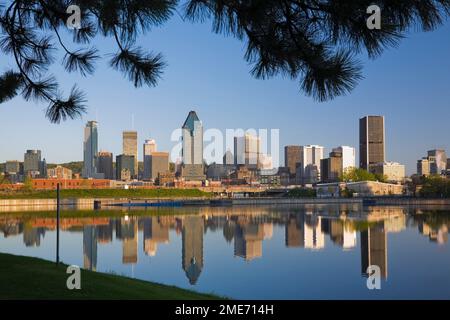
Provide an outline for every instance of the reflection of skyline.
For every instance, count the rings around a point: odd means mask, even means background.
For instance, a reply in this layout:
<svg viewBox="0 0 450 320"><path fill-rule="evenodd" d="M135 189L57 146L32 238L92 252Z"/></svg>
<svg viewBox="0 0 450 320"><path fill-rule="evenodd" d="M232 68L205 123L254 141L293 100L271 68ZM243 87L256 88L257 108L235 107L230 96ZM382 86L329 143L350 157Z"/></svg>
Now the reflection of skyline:
<svg viewBox="0 0 450 320"><path fill-rule="evenodd" d="M191 285L195 284L197 281L203 268L203 244L204 222L203 217L199 216L189 216L184 218L183 222L182 237L182 266Z"/></svg>
<svg viewBox="0 0 450 320"><path fill-rule="evenodd" d="M159 217L152 217L148 218L143 218L143 228L144 250L145 254L151 256L155 256L157 252L157 247L158 243L169 243L169 225L165 225L161 222Z"/></svg>
<svg viewBox="0 0 450 320"><path fill-rule="evenodd" d="M241 224L238 223L236 226L234 236L234 252L235 256L241 257L248 261L262 256L262 242L264 238L264 230L262 224L249 223Z"/></svg>
<svg viewBox="0 0 450 320"><path fill-rule="evenodd" d="M387 235L385 229L384 222L380 222L375 226L371 227L367 230L361 231L361 271L363 275L367 275L367 268L372 265L377 265L380 269L382 278L386 279L388 275L387 248Z"/></svg>
<svg viewBox="0 0 450 320"><path fill-rule="evenodd" d="M115 241L122 241L122 264L137 264L139 259L139 254L155 257L159 254L160 244L169 243L179 236L181 241L182 268L190 284L196 284L205 267L203 243L205 234L212 233L219 234L222 240L232 246L234 255L250 262L264 256L263 241L280 241L279 232L284 232L283 245L294 252L298 250L322 250L331 245L342 250L353 250L359 246L361 271L364 276L369 265L378 265L381 269L382 276L385 280L388 275L387 250L388 252L387 233L401 232L408 226L417 225L417 230L432 242L442 245L448 242L449 218L423 214L413 215L405 214L405 209L400 207L376 208L365 208L361 210L321 207L317 208L304 206L290 211L273 213L267 208L211 208L203 207L192 210L198 214L141 217L127 216L120 218L93 217L89 218L62 218L61 223L61 230L83 233L83 264L85 269L97 270L98 244L106 245ZM55 229L56 223L54 218L32 218L2 217L0 221L0 231L6 237L20 236L25 247L42 246L46 231ZM140 233L142 231L142 252L138 252ZM357 233L360 233L360 244L357 243ZM131 214L132 210L124 213Z"/></svg>
<svg viewBox="0 0 450 320"><path fill-rule="evenodd" d="M83 231L83 252L84 268L86 269L95 271L97 266L97 241L98 243L97 235L97 231L95 226L84 226Z"/></svg>

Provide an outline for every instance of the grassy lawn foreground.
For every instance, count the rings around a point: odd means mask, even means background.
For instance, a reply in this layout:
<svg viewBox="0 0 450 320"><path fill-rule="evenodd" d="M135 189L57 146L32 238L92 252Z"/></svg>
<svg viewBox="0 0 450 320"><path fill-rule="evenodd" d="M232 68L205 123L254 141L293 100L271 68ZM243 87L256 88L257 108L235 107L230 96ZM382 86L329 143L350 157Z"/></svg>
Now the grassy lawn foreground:
<svg viewBox="0 0 450 320"><path fill-rule="evenodd" d="M199 293L174 287L118 276L81 269L81 290L68 290L66 286L67 278L71 275L66 273L67 265L61 264L57 267L54 263L40 259L0 253L0 299L165 299L169 300L176 299L220 299L217 296Z"/></svg>

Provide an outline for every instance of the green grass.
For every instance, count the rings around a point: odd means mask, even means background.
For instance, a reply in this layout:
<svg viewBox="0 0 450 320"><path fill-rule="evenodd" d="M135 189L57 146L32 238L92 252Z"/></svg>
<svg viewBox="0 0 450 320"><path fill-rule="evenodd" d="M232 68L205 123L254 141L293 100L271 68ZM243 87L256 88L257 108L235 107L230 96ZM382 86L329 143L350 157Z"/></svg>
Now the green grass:
<svg viewBox="0 0 450 320"><path fill-rule="evenodd" d="M60 193L61 198L200 198L211 197L211 193L204 192L198 189L183 189L170 188L166 189L127 189L129 190L121 189L69 189L61 190ZM5 193L7 192L0 193L0 199L45 199L56 198L56 191L53 190L49 191L16 191Z"/></svg>
<svg viewBox="0 0 450 320"><path fill-rule="evenodd" d="M57 267L55 263L40 259L0 253L0 299L123 299L166 299L170 300L177 299L201 300L206 299L221 299L217 296L199 293L174 287L103 273L81 270L81 290L68 290L66 284L67 279L70 275L66 273L67 265L61 264Z"/></svg>
<svg viewBox="0 0 450 320"><path fill-rule="evenodd" d="M126 215L135 217L144 216L166 216L175 215L194 214L198 213L198 208L194 207L175 208L151 207L145 209L139 208L134 208L124 211L122 207L117 207L117 209L85 210L61 210L60 215L61 218L85 218L92 217L119 218ZM0 212L0 216L4 218L7 217L19 217L23 219L30 218L56 218L56 210L51 211L34 211L12 212Z"/></svg>

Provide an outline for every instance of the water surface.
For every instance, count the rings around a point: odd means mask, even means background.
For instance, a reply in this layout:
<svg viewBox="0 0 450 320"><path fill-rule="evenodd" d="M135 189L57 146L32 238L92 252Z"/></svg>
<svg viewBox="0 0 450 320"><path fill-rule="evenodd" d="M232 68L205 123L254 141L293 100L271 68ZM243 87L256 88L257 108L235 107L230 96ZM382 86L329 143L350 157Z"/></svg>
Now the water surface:
<svg viewBox="0 0 450 320"><path fill-rule="evenodd" d="M65 263L79 265L83 268L122 275L240 299L417 299L450 299L450 248L448 242L448 229L450 225L450 210L410 209L399 207L321 206L267 206L215 208L208 207L159 209L154 208L125 210L88 217L77 217L79 212L71 212L74 217L61 219L61 258ZM0 218L0 252L38 257L50 260L55 260L56 221L53 217L37 213L1 213ZM368 290L366 270L369 265L378 265L381 273L381 290Z"/></svg>

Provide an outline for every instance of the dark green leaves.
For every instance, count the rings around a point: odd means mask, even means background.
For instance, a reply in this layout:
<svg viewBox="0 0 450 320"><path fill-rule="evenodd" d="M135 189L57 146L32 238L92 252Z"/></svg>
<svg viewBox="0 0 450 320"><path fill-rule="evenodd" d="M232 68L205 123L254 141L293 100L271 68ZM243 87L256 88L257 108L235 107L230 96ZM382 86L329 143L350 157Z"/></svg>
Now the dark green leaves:
<svg viewBox="0 0 450 320"><path fill-rule="evenodd" d="M302 91L320 101L328 100L351 91L362 77L360 64L355 56L365 51L371 59L377 57L387 48L396 46L407 31L412 28L418 28L425 31L431 30L439 26L450 13L450 0L404 0L398 1L386 0L251 0L189 0L185 5L185 13L187 18L193 21L202 21L211 18L214 32L234 35L248 44L245 59L253 65L251 72L255 77L264 79L281 74L298 80ZM382 30L370 30L367 26L367 8L374 4L381 7Z"/></svg>
<svg viewBox="0 0 450 320"><path fill-rule="evenodd" d="M8 71L0 76L0 104L16 96L23 85L23 80L21 74L13 71Z"/></svg>
<svg viewBox="0 0 450 320"><path fill-rule="evenodd" d="M162 73L162 69L165 65L161 55L144 54L140 48L136 48L134 49L124 49L119 52L111 59L110 64L114 69L124 72L128 76L129 80L133 82L135 87L139 87L146 83L149 86L155 86Z"/></svg>

